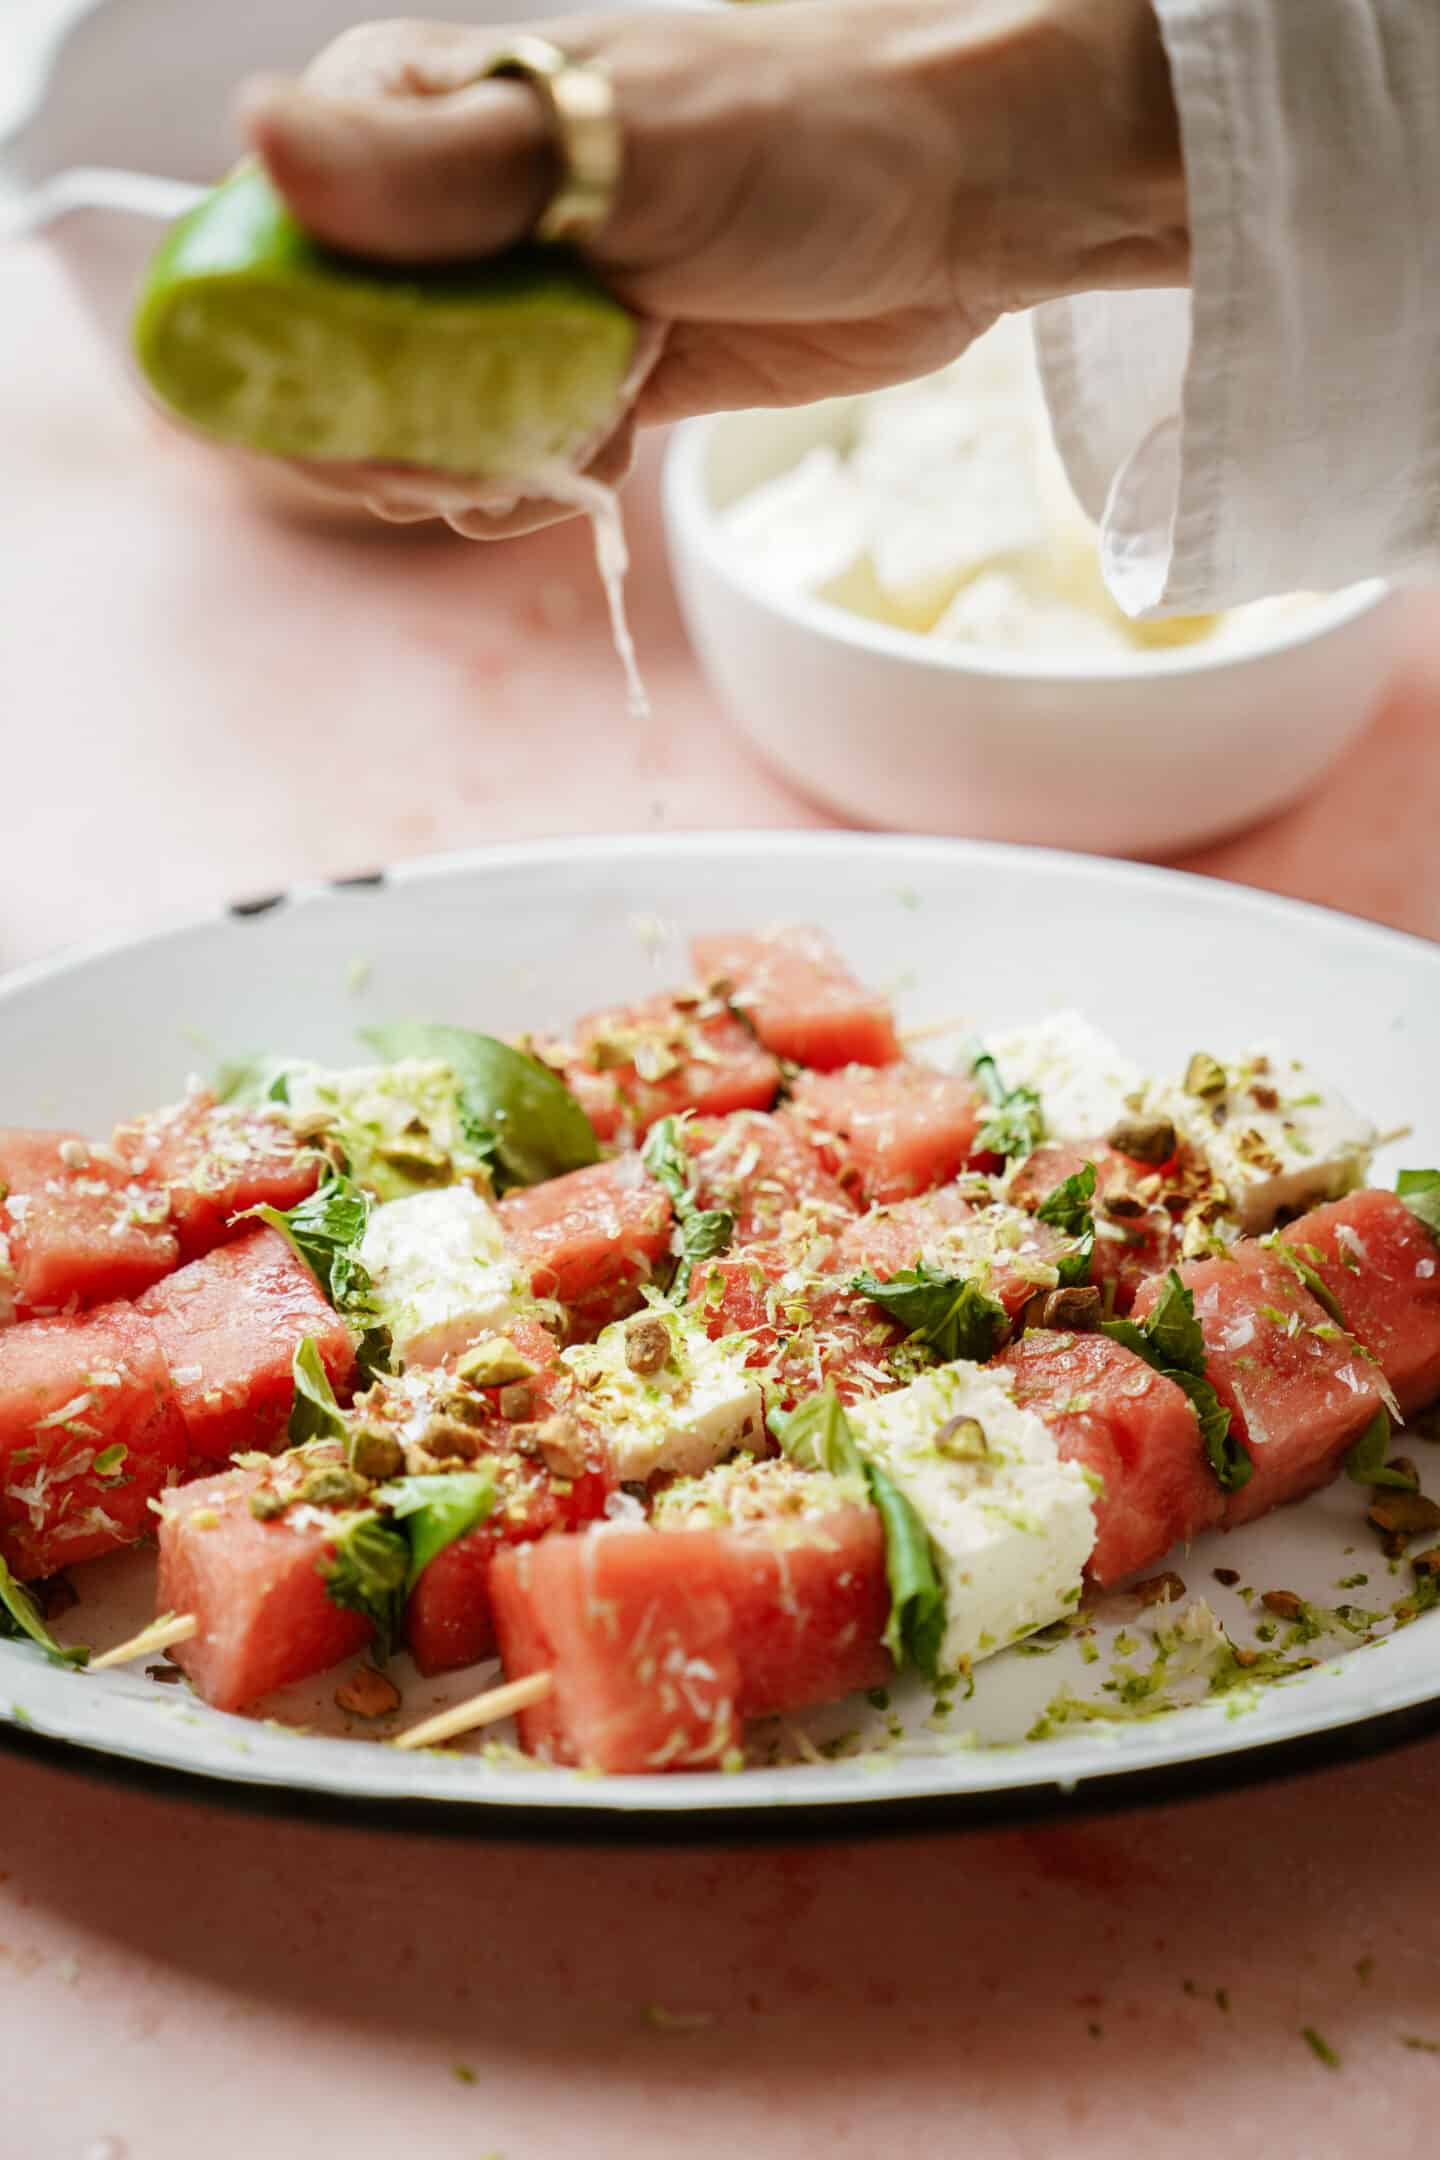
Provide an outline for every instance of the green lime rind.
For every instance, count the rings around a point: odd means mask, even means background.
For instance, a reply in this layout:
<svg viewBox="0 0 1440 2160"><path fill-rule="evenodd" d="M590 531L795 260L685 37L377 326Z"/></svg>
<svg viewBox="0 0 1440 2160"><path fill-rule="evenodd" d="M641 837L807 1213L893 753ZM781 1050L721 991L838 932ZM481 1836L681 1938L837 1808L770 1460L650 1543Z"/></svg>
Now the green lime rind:
<svg viewBox="0 0 1440 2160"><path fill-rule="evenodd" d="M158 398L193 428L244 448L300 460L400 464L505 484L590 451L615 422L637 343L638 323L572 256L554 249L523 247L483 263L416 274L354 261L320 247L294 220L257 166L234 173L170 231L149 268L133 322L134 350L144 377Z"/></svg>

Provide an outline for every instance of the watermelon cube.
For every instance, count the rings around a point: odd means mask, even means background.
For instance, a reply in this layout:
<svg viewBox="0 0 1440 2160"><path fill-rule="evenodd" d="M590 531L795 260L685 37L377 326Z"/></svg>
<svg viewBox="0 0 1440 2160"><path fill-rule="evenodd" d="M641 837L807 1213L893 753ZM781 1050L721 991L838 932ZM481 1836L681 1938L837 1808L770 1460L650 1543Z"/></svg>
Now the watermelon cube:
<svg viewBox="0 0 1440 2160"><path fill-rule="evenodd" d="M1378 1370L1276 1255L1257 1243L1242 1240L1231 1257L1184 1263L1177 1272L1192 1294L1205 1341L1207 1376L1232 1416L1232 1432L1247 1446L1254 1468L1249 1482L1226 1498L1222 1521L1227 1528L1258 1518L1272 1508L1303 1497L1337 1475L1346 1452L1383 1407L1384 1389ZM1161 1286L1153 1280L1138 1291L1134 1310L1140 1320L1153 1308Z"/></svg>
<svg viewBox="0 0 1440 2160"><path fill-rule="evenodd" d="M1348 1330L1379 1363L1405 1416L1424 1407L1440 1393L1440 1250L1435 1239L1395 1194L1368 1188L1305 1215L1282 1232L1283 1239L1315 1270L1338 1306Z"/></svg>
<svg viewBox="0 0 1440 2160"><path fill-rule="evenodd" d="M1056 1288L1059 1262L1069 1248L1061 1232L1004 1203L989 1203L971 1196L974 1189L950 1185L916 1199L871 1209L836 1239L826 1266L846 1278L864 1270L884 1278L924 1264L941 1273L972 1280L1014 1319L1036 1292Z"/></svg>
<svg viewBox="0 0 1440 2160"><path fill-rule="evenodd" d="M691 1111L719 1115L743 1108L769 1109L778 1092L782 1073L776 1059L720 999L663 995L636 1004L593 1013L576 1024L573 1045L540 1047L548 1063L559 1063L563 1076L602 1140L634 1142L663 1117Z"/></svg>
<svg viewBox="0 0 1440 2160"><path fill-rule="evenodd" d="M182 1260L195 1259L228 1236L234 1216L262 1203L286 1210L308 1195L318 1182L322 1162L315 1152L301 1147L278 1112L219 1104L205 1091L195 1091L179 1103L116 1128L113 1150L130 1175L145 1185L165 1191Z"/></svg>
<svg viewBox="0 0 1440 2160"><path fill-rule="evenodd" d="M1096 1193L1092 1209L1097 1233L1089 1280L1103 1288L1112 1285L1113 1310L1128 1315L1140 1284L1152 1275L1161 1274L1180 1257L1183 1227L1167 1205L1167 1194L1177 1193L1167 1167L1159 1170L1126 1157L1104 1140L1043 1144L1017 1166L1006 1190L1014 1206L1037 1210L1060 1183L1090 1164L1096 1169Z"/></svg>
<svg viewBox="0 0 1440 2160"><path fill-rule="evenodd" d="M355 1360L350 1334L322 1294L313 1276L280 1234L258 1223L155 1285L136 1303L157 1334L185 1422L191 1459L200 1464L221 1463L241 1449L271 1449L282 1439L293 1400L292 1359L301 1340L312 1336L337 1397L347 1398Z"/></svg>
<svg viewBox="0 0 1440 2160"><path fill-rule="evenodd" d="M793 1120L756 1111L740 1111L722 1119L694 1119L682 1128L682 1140L693 1161L696 1205L704 1209L725 1209L734 1216L736 1241L749 1244L783 1237L793 1244L843 1227L854 1218L855 1206L838 1181L827 1172Z"/></svg>
<svg viewBox="0 0 1440 2160"><path fill-rule="evenodd" d="M171 1652L203 1700L220 1710L238 1710L281 1686L324 1670L362 1648L372 1635L367 1619L329 1599L322 1571L336 1550L324 1508L311 1505L261 1521L251 1510L251 1499L264 1488L287 1490L313 1470L341 1463L344 1453L335 1443L316 1443L269 1466L233 1469L188 1484L166 1494L159 1522L158 1610L195 1615L198 1632Z"/></svg>
<svg viewBox="0 0 1440 2160"><path fill-rule="evenodd" d="M796 1118L825 1167L865 1203L901 1201L952 1180L969 1162L987 1106L969 1079L914 1064L902 1063L879 1068L853 1065L831 1073L804 1073L797 1082L787 1115Z"/></svg>
<svg viewBox="0 0 1440 2160"><path fill-rule="evenodd" d="M185 1427L154 1328L135 1308L119 1302L71 1319L34 1319L0 1331L0 1552L20 1578L34 1578L136 1542L153 1526L148 1502L181 1476L187 1460Z"/></svg>
<svg viewBox="0 0 1440 2160"><path fill-rule="evenodd" d="M554 1681L548 1698L520 1715L522 1743L541 1758L617 1773L715 1767L739 1742L744 1716L793 1709L883 1681L892 1669L880 1639L889 1611L882 1536L872 1510L852 1502L806 1518L759 1521L742 1528L644 1527L579 1538L552 1537L500 1555L491 1577L497 1631L507 1677L547 1671Z"/></svg>
<svg viewBox="0 0 1440 2160"><path fill-rule="evenodd" d="M727 984L730 998L748 1016L762 1044L778 1056L823 1072L850 1065L881 1066L896 1062L902 1054L891 1010L886 1000L861 988L823 932L812 927L790 926L757 933L732 933L695 938L691 945L692 962L702 985Z"/></svg>
<svg viewBox="0 0 1440 2160"><path fill-rule="evenodd" d="M671 1212L667 1197L645 1169L638 1155L628 1154L507 1194L498 1206L508 1245L538 1298L557 1301L568 1309L573 1334L585 1335L637 1307L640 1287L670 1252Z"/></svg>
<svg viewBox="0 0 1440 2160"><path fill-rule="evenodd" d="M133 1297L176 1266L179 1252L164 1197L128 1178L121 1167L75 1132L0 1129L0 1322Z"/></svg>
<svg viewBox="0 0 1440 2160"><path fill-rule="evenodd" d="M1096 1538L1086 1573L1104 1590L1159 1561L1170 1548L1220 1523L1225 1497L1204 1454L1196 1415L1185 1392L1127 1349L1099 1334L1072 1334L1043 1330L1030 1330L996 1361L1013 1374L1017 1404L1035 1411L1051 1430L1063 1459L1078 1462L1101 1481L1094 1503Z"/></svg>
<svg viewBox="0 0 1440 2160"><path fill-rule="evenodd" d="M870 1300L851 1291L847 1283L797 1266L789 1249L772 1242L733 1250L695 1270L689 1293L691 1310L713 1340L741 1333L749 1338L748 1365L763 1374L769 1402L786 1409L830 1383L845 1403L896 1385L888 1354L904 1339L904 1331Z"/></svg>

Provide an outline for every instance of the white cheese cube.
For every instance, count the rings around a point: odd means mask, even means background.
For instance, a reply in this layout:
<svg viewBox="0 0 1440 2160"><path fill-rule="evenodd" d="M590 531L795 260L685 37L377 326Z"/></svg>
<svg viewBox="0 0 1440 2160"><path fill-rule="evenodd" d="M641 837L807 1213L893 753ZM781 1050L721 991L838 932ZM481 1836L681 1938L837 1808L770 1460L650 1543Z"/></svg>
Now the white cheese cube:
<svg viewBox="0 0 1440 2160"><path fill-rule="evenodd" d="M745 495L724 514L724 526L730 538L743 553L747 569L769 589L779 593L812 593L843 575L865 551L864 504L852 474L835 449L823 444L809 451L798 464Z"/></svg>
<svg viewBox="0 0 1440 2160"><path fill-rule="evenodd" d="M712 1341L685 1317L657 1305L632 1321L612 1323L590 1344L572 1346L561 1355L580 1388L586 1416L604 1429L621 1482L642 1482L661 1472L690 1476L705 1471L742 1448L758 1449L763 1443L764 1415L760 1386L745 1364L745 1346ZM632 1331L658 1326L666 1330L670 1346L663 1363L647 1371L632 1370Z"/></svg>
<svg viewBox="0 0 1440 2160"><path fill-rule="evenodd" d="M1024 1027L986 1036L985 1044L1007 1086L1027 1085L1038 1093L1049 1139L1101 1139L1120 1118L1132 1114L1149 1083L1142 1069L1078 1012L1066 1010Z"/></svg>
<svg viewBox="0 0 1440 2160"><path fill-rule="evenodd" d="M1172 1118L1180 1135L1201 1158L1228 1196L1229 1210L1245 1233L1255 1235L1272 1227L1276 1221L1348 1193L1363 1182L1379 1136L1371 1124L1303 1064L1273 1048L1260 1047L1227 1064L1199 1052L1182 1080L1159 1085L1147 1101L1146 1110Z"/></svg>
<svg viewBox="0 0 1440 2160"><path fill-rule="evenodd" d="M373 1211L359 1253L372 1278L383 1324L390 1329L395 1355L402 1365L435 1365L487 1333L501 1331L515 1318L525 1294L507 1254L498 1215L469 1186L458 1185L421 1192L385 1203Z"/></svg>
<svg viewBox="0 0 1440 2160"><path fill-rule="evenodd" d="M946 1597L946 1627L940 1655L943 1668L956 1671L1075 1610L1095 1533L1091 1486L1080 1466L1061 1460L1053 1438L1040 1417L1015 1405L1008 1375L963 1361L924 1374L904 1389L853 1405L847 1413L865 1451L889 1474L921 1518L930 1539Z"/></svg>

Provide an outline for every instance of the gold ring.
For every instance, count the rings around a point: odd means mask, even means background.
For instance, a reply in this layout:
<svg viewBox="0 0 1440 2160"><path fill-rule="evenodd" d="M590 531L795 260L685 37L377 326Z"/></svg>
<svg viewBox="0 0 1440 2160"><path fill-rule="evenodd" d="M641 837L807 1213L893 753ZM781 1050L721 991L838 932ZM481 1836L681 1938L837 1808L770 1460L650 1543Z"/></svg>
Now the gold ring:
<svg viewBox="0 0 1440 2160"><path fill-rule="evenodd" d="M555 190L535 229L536 240L546 243L590 239L604 226L616 204L622 161L622 135L609 74L597 63L574 62L547 40L523 33L492 55L474 79L520 78L537 92L545 111L561 173Z"/></svg>

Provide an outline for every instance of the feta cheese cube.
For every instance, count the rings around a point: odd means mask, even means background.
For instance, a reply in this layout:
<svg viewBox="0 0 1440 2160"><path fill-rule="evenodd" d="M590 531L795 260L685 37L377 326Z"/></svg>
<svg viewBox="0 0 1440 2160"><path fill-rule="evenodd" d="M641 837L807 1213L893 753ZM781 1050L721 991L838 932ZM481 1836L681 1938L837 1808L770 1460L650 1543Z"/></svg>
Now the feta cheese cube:
<svg viewBox="0 0 1440 2160"><path fill-rule="evenodd" d="M525 1294L507 1255L499 1217L469 1186L459 1185L419 1192L375 1208L360 1247L360 1257L372 1278L383 1324L390 1328L395 1356L402 1365L435 1365L485 1334L502 1330L515 1318Z"/></svg>
<svg viewBox="0 0 1440 2160"><path fill-rule="evenodd" d="M1034 1023L986 1037L985 1044L1007 1086L1027 1085L1040 1096L1047 1136L1053 1139L1095 1139L1103 1137L1119 1119L1132 1113L1148 1085L1147 1076L1104 1033L1076 1011L1065 1010Z"/></svg>
<svg viewBox="0 0 1440 2160"><path fill-rule="evenodd" d="M1041 1418L1015 1405L1010 1376L963 1361L922 1375L902 1390L853 1405L847 1413L861 1445L911 1502L928 1533L946 1594L946 1627L940 1655L943 1668L956 1671L1074 1610L1096 1533L1090 1484L1079 1465L1063 1461Z"/></svg>
<svg viewBox="0 0 1440 2160"><path fill-rule="evenodd" d="M763 1445L764 1413L760 1386L745 1365L745 1345L712 1341L683 1315L655 1306L637 1320L610 1324L592 1343L570 1347L561 1356L580 1387L586 1415L605 1430L620 1482L642 1482L661 1472L691 1476L710 1468L740 1449ZM632 1330L662 1326L670 1338L668 1355L651 1369L636 1372L631 1365Z"/></svg>
<svg viewBox="0 0 1440 2160"><path fill-rule="evenodd" d="M1196 1054L1184 1078L1158 1085L1147 1099L1145 1109L1168 1117L1228 1195L1229 1210L1245 1234L1263 1233L1280 1219L1340 1197L1362 1184L1379 1137L1373 1126L1299 1061L1271 1047L1260 1047L1226 1064L1203 1052Z"/></svg>

